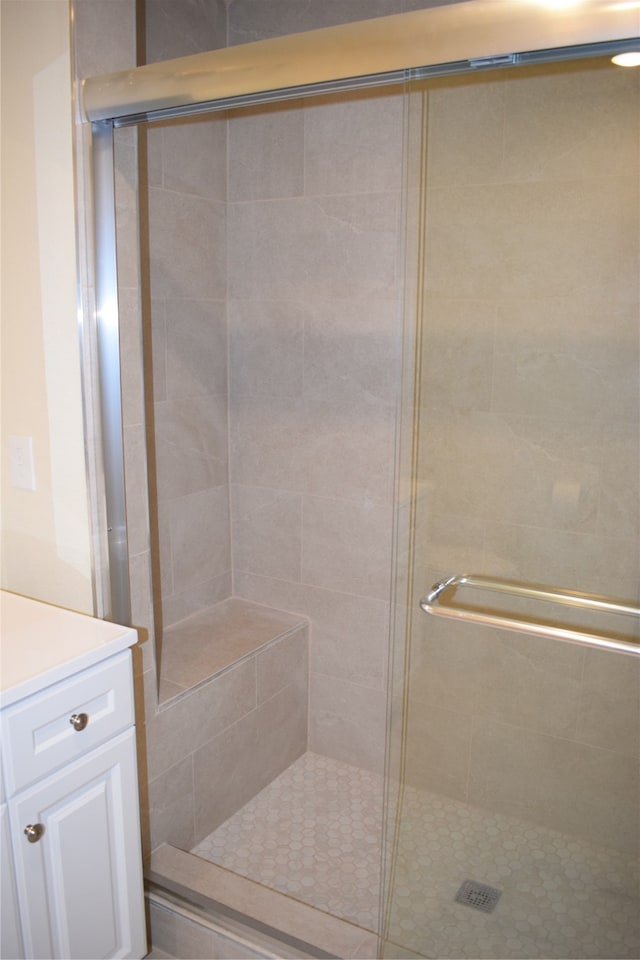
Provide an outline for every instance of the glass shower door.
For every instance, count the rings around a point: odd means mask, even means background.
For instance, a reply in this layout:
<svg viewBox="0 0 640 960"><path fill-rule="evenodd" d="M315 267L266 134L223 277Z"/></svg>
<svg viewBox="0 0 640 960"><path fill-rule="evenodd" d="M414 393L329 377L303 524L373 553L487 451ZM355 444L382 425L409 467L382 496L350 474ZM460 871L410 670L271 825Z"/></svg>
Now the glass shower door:
<svg viewBox="0 0 640 960"><path fill-rule="evenodd" d="M476 574L501 583L548 584L560 589L626 598L625 607L637 606L639 496L639 74L595 60L435 81L414 91L412 115L417 259L417 371L406 407L407 529L399 525L399 552L410 559L400 570L394 662L396 698L389 772L398 789L391 797L385 922L386 956L467 957L637 957L640 944L638 889L639 801L640 659L631 653L639 628L633 615L575 624L575 607L505 600L481 588L466 604L443 595L443 604L466 606L465 620L427 616L419 603L432 584L451 575ZM557 636L498 629L487 622L487 612L537 624L542 616L557 624ZM624 637L627 653L560 640L562 629Z"/></svg>

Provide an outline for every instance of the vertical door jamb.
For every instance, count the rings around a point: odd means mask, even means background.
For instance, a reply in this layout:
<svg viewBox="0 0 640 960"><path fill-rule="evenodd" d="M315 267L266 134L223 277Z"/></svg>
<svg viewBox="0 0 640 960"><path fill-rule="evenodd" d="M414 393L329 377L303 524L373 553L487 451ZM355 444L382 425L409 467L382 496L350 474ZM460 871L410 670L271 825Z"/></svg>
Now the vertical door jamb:
<svg viewBox="0 0 640 960"><path fill-rule="evenodd" d="M131 607L126 512L121 377L116 239L114 139L114 126L112 121L92 122L92 139L96 320L96 331L98 362L98 387L104 470L108 553L109 607L105 618L127 625L131 619Z"/></svg>

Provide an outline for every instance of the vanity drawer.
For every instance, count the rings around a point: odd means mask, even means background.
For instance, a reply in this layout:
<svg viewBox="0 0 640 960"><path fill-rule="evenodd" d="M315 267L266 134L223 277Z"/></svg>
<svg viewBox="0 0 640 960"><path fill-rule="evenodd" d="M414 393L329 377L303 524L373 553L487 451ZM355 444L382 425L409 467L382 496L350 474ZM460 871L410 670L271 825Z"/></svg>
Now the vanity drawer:
<svg viewBox="0 0 640 960"><path fill-rule="evenodd" d="M112 657L2 711L2 737L4 745L4 765L7 795L11 796L27 785L45 776L62 765L83 755L96 746L134 723L134 712L130 650L126 650Z"/></svg>

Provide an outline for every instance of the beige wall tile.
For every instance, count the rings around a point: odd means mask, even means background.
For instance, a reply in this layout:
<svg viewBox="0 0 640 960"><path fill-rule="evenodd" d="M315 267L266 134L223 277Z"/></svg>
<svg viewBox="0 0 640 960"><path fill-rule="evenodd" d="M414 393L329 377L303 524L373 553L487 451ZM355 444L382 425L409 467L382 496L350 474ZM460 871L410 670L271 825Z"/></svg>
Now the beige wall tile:
<svg viewBox="0 0 640 960"><path fill-rule="evenodd" d="M154 779L255 709L256 703L256 682L255 663L250 660L242 663L218 677L214 682L207 684L192 692L188 697L178 700L148 719L147 730L149 777Z"/></svg>
<svg viewBox="0 0 640 960"><path fill-rule="evenodd" d="M309 730L309 749L360 767L382 773L384 768L385 746L386 697L384 692L336 678L313 673L310 677Z"/></svg>
<svg viewBox="0 0 640 960"><path fill-rule="evenodd" d="M638 127L638 76L631 71L613 70L606 61L599 64L563 63L561 67L527 70L522 75L512 74L504 85L505 125L504 160L503 168L505 179L564 179L611 178L637 171Z"/></svg>
<svg viewBox="0 0 640 960"><path fill-rule="evenodd" d="M137 289L118 288L118 307L120 327L121 383L123 399L123 424L127 426L144 423L143 368L142 345L142 328L140 314L139 294Z"/></svg>
<svg viewBox="0 0 640 960"><path fill-rule="evenodd" d="M158 948L172 958L184 957L193 960L212 960L214 955L213 931L155 903L149 903L150 936L153 946Z"/></svg>
<svg viewBox="0 0 640 960"><path fill-rule="evenodd" d="M151 592L151 584L150 567L151 563L149 550L137 555L129 555L129 570L131 591L132 613L132 624L139 628L144 629L152 635L153 629L153 608ZM151 648L152 643L146 645Z"/></svg>
<svg viewBox="0 0 640 960"><path fill-rule="evenodd" d="M258 691L258 703L262 703L281 691L288 685L293 683L297 689L304 690L308 683L308 626L297 629L289 635L268 646L265 650L257 654L256 662Z"/></svg>
<svg viewBox="0 0 640 960"><path fill-rule="evenodd" d="M466 76L453 77L435 81L426 85L429 91L428 146L428 180L431 187L436 187L493 182L502 178L502 167L504 132L504 106L505 86L502 74L484 74L482 83L469 83Z"/></svg>
<svg viewBox="0 0 640 960"><path fill-rule="evenodd" d="M640 788L638 761L609 751L540 734L519 727L483 721L477 723L472 740L469 791L470 802L550 828L581 836L591 842L632 852L638 848L637 802Z"/></svg>
<svg viewBox="0 0 640 960"><path fill-rule="evenodd" d="M229 201L246 201L301 196L304 188L304 111L298 102L273 104L255 108L250 112L231 113L229 125L229 149L232 160L229 169Z"/></svg>
<svg viewBox="0 0 640 960"><path fill-rule="evenodd" d="M400 369L401 340L400 305L397 301L367 299L336 301L322 298L302 305L302 314L304 318L304 392L306 400L329 402L337 405L364 405L369 415L373 412L370 406L378 404L389 405L395 403Z"/></svg>
<svg viewBox="0 0 640 960"><path fill-rule="evenodd" d="M196 197L150 188L149 196L151 282L153 298L167 298L220 299L225 297L225 206L219 203Z"/></svg>
<svg viewBox="0 0 640 960"><path fill-rule="evenodd" d="M435 189L429 191L429 227L426 256L431 268L427 274L428 292L432 295L479 299L501 297L513 298L585 296L621 300L633 299L637 272L637 227L633 210L637 208L637 178L630 177L611 180L590 180L568 183L550 182L514 183Z"/></svg>
<svg viewBox="0 0 640 960"><path fill-rule="evenodd" d="M165 124L151 124L139 130L140 142L140 155L144 161L141 181L146 183L146 186L163 187L163 135Z"/></svg>
<svg viewBox="0 0 640 960"><path fill-rule="evenodd" d="M357 92L348 98L343 96L321 98L308 101L304 116L304 191L307 196L343 194L376 193L400 188L403 174L402 150L403 146L403 98L383 89Z"/></svg>
<svg viewBox="0 0 640 960"><path fill-rule="evenodd" d="M486 526L486 557L491 558L493 571L500 575L535 582L555 584L573 589L630 598L636 595L638 578L637 542L635 537L626 540L564 530L492 523Z"/></svg>
<svg viewBox="0 0 640 960"><path fill-rule="evenodd" d="M298 397L302 394L304 343L304 304L298 300L260 301L230 300L228 304L229 330L229 364L230 392L233 397Z"/></svg>
<svg viewBox="0 0 640 960"><path fill-rule="evenodd" d="M199 0L186 4L181 0L153 0L148 9L146 20L146 63L192 54L226 45L226 6L223 0L212 0L206 3Z"/></svg>
<svg viewBox="0 0 640 960"><path fill-rule="evenodd" d="M137 289L139 278L139 245L137 207L137 134L134 129L120 131L114 138L115 183L116 191L116 236L118 255L118 286Z"/></svg>
<svg viewBox="0 0 640 960"><path fill-rule="evenodd" d="M131 555L141 554L149 549L149 529L148 496L146 465L146 438L144 425L125 427L124 433L127 515L128 548Z"/></svg>
<svg viewBox="0 0 640 960"><path fill-rule="evenodd" d="M636 757L640 754L640 662L635 658L600 650L590 649L585 652L585 666L579 708L577 738L589 744Z"/></svg>
<svg viewBox="0 0 640 960"><path fill-rule="evenodd" d="M346 404L338 402L309 400L304 406L304 429L300 451L303 469L300 486L305 493L358 502L391 503L394 478L393 462L395 445L395 407L383 404ZM354 515L360 508L354 503ZM380 549L385 549L385 544L381 540Z"/></svg>
<svg viewBox="0 0 640 960"><path fill-rule="evenodd" d="M196 842L206 836L244 804L307 749L307 724L306 685L300 687L290 684L258 708L197 750L194 756L196 811Z"/></svg>
<svg viewBox="0 0 640 960"><path fill-rule="evenodd" d="M232 583L231 570L196 585L174 593L168 589L163 592L162 600L163 620L164 626L169 626L205 608L215 604L231 596L232 592Z"/></svg>
<svg viewBox="0 0 640 960"><path fill-rule="evenodd" d="M637 304L577 296L569 298L502 302L497 308L492 410L499 412L551 418L570 422L573 430L579 430L587 440L594 425L632 418L637 422L637 373L640 356Z"/></svg>
<svg viewBox="0 0 640 960"><path fill-rule="evenodd" d="M74 52L76 75L80 78L128 69L134 66L134 43L136 20L135 5L129 0L74 0L73 9L75 22L74 31L77 40Z"/></svg>
<svg viewBox="0 0 640 960"><path fill-rule="evenodd" d="M304 474L304 462L300 452L304 442L304 409L301 401L294 398L271 397L253 398L232 398L230 409L230 447L232 483L248 486L257 486L294 491L301 491Z"/></svg>
<svg viewBox="0 0 640 960"><path fill-rule="evenodd" d="M432 791L462 800L467 798L471 735L471 722L469 717L455 711L412 698L409 713L406 746L406 758L405 779L411 786Z"/></svg>
<svg viewBox="0 0 640 960"><path fill-rule="evenodd" d="M360 503L305 496L303 502L303 528L302 581L310 585L384 600L388 599L390 584L391 510L388 506L366 501Z"/></svg>
<svg viewBox="0 0 640 960"><path fill-rule="evenodd" d="M301 4L295 0L274 0L267 8L261 0L234 0L229 12L229 45L251 42L255 40L314 29L326 26L400 12L402 0L326 0L321 4Z"/></svg>
<svg viewBox="0 0 640 960"><path fill-rule="evenodd" d="M334 591L243 573L236 573L235 588L237 594L260 603L271 603L282 609L304 612L312 621L310 641L310 669L317 673L335 677L379 690L385 689L389 639L389 610L387 602L365 597L358 597Z"/></svg>
<svg viewBox="0 0 640 960"><path fill-rule="evenodd" d="M561 737L575 739L584 659L584 648L541 637L518 636L507 632L465 623L451 623L426 615L415 623L412 653L411 698L430 706L454 710L469 720L472 716L497 720Z"/></svg>
<svg viewBox="0 0 640 960"><path fill-rule="evenodd" d="M496 305L490 302L480 301L428 299L424 311L424 333L426 344L423 358L421 402L428 422L441 409L460 412L491 410L494 377L495 323Z"/></svg>
<svg viewBox="0 0 640 960"><path fill-rule="evenodd" d="M165 189L225 202L227 198L227 125L225 116L213 113L205 116L173 120L162 125L162 185Z"/></svg>
<svg viewBox="0 0 640 960"><path fill-rule="evenodd" d="M225 306L222 301L200 301L189 299L166 301L166 362L167 396L172 399L202 395L227 396L227 352ZM156 401L163 398L156 396Z"/></svg>
<svg viewBox="0 0 640 960"><path fill-rule="evenodd" d="M251 487L235 485L232 489L232 529L234 569L287 580L299 581L301 574L302 531L302 499L300 495L261 487Z"/></svg>
<svg viewBox="0 0 640 960"><path fill-rule="evenodd" d="M171 552L174 590L178 592L204 582L227 572L230 567L228 487L224 486L214 488L170 502L171 542Z"/></svg>
<svg viewBox="0 0 640 960"><path fill-rule="evenodd" d="M385 193L338 197L319 197L315 199L289 199L230 205L228 230L229 288L232 298L243 299L261 298L280 299L323 297L330 298L394 298L398 295L397 250L398 203L396 195Z"/></svg>
<svg viewBox="0 0 640 960"><path fill-rule="evenodd" d="M192 397L164 402L155 404L155 437L158 501L162 502L228 484L227 446L227 406L226 397Z"/></svg>
<svg viewBox="0 0 640 960"><path fill-rule="evenodd" d="M192 755L189 755L149 783L149 804L151 835L151 850L165 842L189 850L194 844L194 796Z"/></svg>

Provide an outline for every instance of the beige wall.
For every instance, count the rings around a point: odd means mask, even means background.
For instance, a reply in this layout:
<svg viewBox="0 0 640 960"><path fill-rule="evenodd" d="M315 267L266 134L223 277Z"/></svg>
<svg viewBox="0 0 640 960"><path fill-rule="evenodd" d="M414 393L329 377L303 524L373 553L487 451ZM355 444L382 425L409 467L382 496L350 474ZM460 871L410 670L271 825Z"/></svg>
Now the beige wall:
<svg viewBox="0 0 640 960"><path fill-rule="evenodd" d="M79 360L74 202L69 4L66 0L6 0L1 4L2 54L2 587L85 612L93 612L92 573L90 555ZM35 466L36 491L16 490L11 481L8 446L9 436L32 437Z"/></svg>

